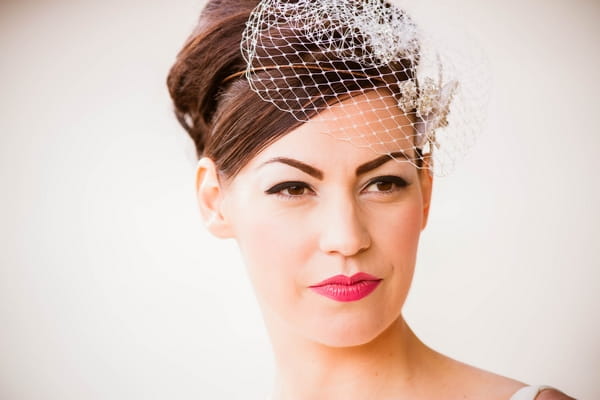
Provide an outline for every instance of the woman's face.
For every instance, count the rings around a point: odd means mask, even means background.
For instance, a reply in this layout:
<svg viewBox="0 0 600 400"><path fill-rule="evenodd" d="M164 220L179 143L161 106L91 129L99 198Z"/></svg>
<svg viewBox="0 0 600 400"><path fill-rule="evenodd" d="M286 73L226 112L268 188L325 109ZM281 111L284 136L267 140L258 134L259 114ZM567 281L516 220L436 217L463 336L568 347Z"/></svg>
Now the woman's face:
<svg viewBox="0 0 600 400"><path fill-rule="evenodd" d="M222 190L221 212L240 248L257 296L263 310L294 332L312 340L335 347L358 345L372 340L398 318L407 295L413 275L420 232L425 226L431 189L431 179L427 172L421 172L408 162L399 162L370 150L322 133L323 129L343 131L346 136L364 134L365 126L353 127L351 119L341 119L335 122L323 122L321 117L331 117L330 113L356 111L363 106L349 105L357 110L341 110L341 106L330 109L271 144L247 164ZM335 275L351 276L359 272L365 272L381 280L372 292L359 300L341 301L320 294L309 287ZM402 134L392 150L413 156L412 141ZM362 144L379 143L378 128L370 128ZM372 102L365 110L367 119L375 121L380 117ZM387 104L392 98L376 100Z"/></svg>

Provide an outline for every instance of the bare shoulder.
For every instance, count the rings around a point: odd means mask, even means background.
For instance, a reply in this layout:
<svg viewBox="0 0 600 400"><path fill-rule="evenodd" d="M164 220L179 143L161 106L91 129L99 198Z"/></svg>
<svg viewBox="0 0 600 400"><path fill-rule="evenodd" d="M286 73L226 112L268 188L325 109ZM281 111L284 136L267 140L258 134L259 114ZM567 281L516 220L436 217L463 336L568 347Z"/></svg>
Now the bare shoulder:
<svg viewBox="0 0 600 400"><path fill-rule="evenodd" d="M539 395L537 396L536 400L575 400L575 399L558 390L554 389L547 389L542 391L541 391Z"/></svg>
<svg viewBox="0 0 600 400"><path fill-rule="evenodd" d="M498 374L475 367L469 365L465 365L465 379L471 383L467 386L472 388L473 399L484 398L492 400L508 400L519 390L527 385L524 383L514 379Z"/></svg>
<svg viewBox="0 0 600 400"><path fill-rule="evenodd" d="M460 394L460 397L456 396L459 393L447 397L453 397L469 399L509 400L515 392L528 385L517 380L498 374L443 356L442 357L446 359L443 362L445 371L444 374L455 384L454 387L460 387L465 391Z"/></svg>
<svg viewBox="0 0 600 400"><path fill-rule="evenodd" d="M464 364L463 365L466 381L470 381L475 398L481 398L503 400L509 400L519 390L527 385L522 382L497 374ZM541 391L534 400L575 400L575 399L556 389L550 388Z"/></svg>
<svg viewBox="0 0 600 400"><path fill-rule="evenodd" d="M446 388L460 388L459 391L450 391L440 394L439 398L454 398L464 400L486 399L489 400L509 400L519 390L529 385L523 382L467 364L436 352L437 365L441 367L440 371L439 380L447 383ZM556 389L551 388L540 391L535 400L575 400L575 399Z"/></svg>

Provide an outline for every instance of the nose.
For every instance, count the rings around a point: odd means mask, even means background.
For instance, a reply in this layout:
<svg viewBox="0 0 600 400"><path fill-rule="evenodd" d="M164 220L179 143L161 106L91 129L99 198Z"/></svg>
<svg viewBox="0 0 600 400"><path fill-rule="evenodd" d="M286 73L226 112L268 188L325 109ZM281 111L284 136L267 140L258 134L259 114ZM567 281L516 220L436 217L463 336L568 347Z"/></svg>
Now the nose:
<svg viewBox="0 0 600 400"><path fill-rule="evenodd" d="M321 251L330 254L340 254L347 257L355 255L369 248L371 244L371 238L369 233L361 218L360 213L355 202L349 199L340 199L337 201L331 202L330 206L325 209L321 221L321 233L319 243Z"/></svg>

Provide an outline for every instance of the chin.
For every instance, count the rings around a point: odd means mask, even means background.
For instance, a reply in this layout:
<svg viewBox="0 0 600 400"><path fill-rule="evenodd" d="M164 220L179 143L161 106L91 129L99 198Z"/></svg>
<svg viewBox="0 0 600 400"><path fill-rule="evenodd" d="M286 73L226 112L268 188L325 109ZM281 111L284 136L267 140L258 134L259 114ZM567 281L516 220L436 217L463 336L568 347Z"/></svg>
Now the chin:
<svg viewBox="0 0 600 400"><path fill-rule="evenodd" d="M372 318L362 318L346 316L341 318L336 318L336 321L326 321L311 327L310 332L305 332L304 336L313 341L329 347L334 347L338 348L359 346L370 343L389 327L396 318L391 318L385 320Z"/></svg>

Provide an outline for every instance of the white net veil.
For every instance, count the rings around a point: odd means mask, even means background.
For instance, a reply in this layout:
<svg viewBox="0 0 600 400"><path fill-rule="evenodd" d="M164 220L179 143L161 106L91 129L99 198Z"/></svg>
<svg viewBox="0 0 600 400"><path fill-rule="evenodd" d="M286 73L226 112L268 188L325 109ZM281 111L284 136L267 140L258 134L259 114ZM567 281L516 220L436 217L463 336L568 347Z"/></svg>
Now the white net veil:
<svg viewBox="0 0 600 400"><path fill-rule="evenodd" d="M387 154L398 161L409 162L419 168L430 168L435 175L446 175L471 146L482 126L488 90L484 57L472 47L450 46L447 40L441 41L419 27L403 8L380 0L330 0L318 1L296 0L262 0L251 14L242 38L241 49L247 64L244 74L252 90L281 110L291 113L297 120L305 122L318 116L321 131L361 147L368 147L378 154Z"/></svg>

